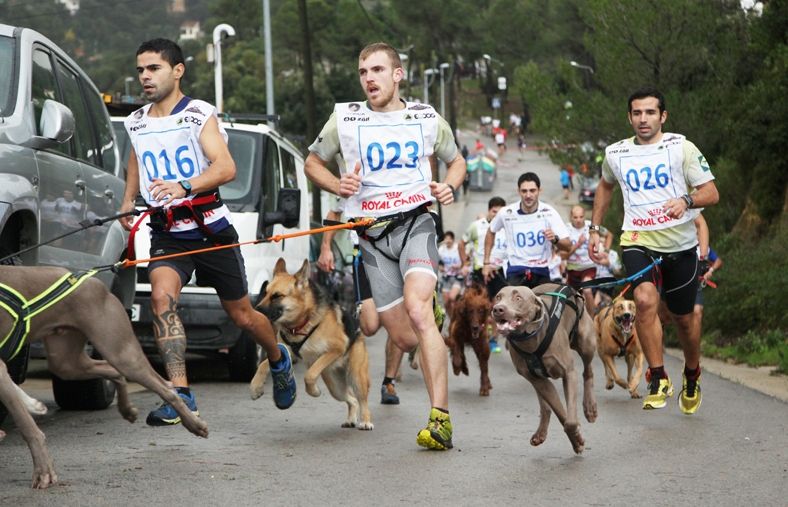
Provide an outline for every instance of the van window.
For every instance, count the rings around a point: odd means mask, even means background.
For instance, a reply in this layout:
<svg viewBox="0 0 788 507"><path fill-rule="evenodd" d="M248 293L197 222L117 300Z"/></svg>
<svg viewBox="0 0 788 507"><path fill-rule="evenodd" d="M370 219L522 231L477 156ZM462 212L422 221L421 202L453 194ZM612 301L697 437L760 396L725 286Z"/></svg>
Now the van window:
<svg viewBox="0 0 788 507"><path fill-rule="evenodd" d="M85 95L92 122L95 126L99 142L98 165L105 171L115 175L116 165L115 139L114 139L111 127L107 120L104 103L99 95L95 93L91 87L84 85Z"/></svg>
<svg viewBox="0 0 788 507"><path fill-rule="evenodd" d="M77 76L60 61L56 72L63 92L63 103L72 110L76 126L72 140L75 158L97 165L98 151L96 147L90 123L90 118L85 105Z"/></svg>
<svg viewBox="0 0 788 507"><path fill-rule="evenodd" d="M16 94L11 88L16 81L9 76L15 76L14 39L10 37L0 36L0 76L8 76L4 79L0 79L0 116L10 116L13 112L15 105L14 98Z"/></svg>
<svg viewBox="0 0 788 507"><path fill-rule="evenodd" d="M280 185L280 166L279 149L278 145L271 137L266 135L265 137L265 160L263 168L262 191L263 189L263 211L275 211L278 192Z"/></svg>
<svg viewBox="0 0 788 507"><path fill-rule="evenodd" d="M234 180L221 186L222 198L226 200L248 202L255 172L254 168L261 164L257 155L260 149L259 137L253 133L230 129L228 133L228 148L236 166L236 176Z"/></svg>
<svg viewBox="0 0 788 507"><path fill-rule="evenodd" d="M59 101L57 94L57 85L49 52L38 47L34 49L32 57L32 82L31 95L35 116L35 126L37 134L41 136L40 125L44 102L48 99ZM71 155L70 143L66 142L58 145L55 149L67 155Z"/></svg>
<svg viewBox="0 0 788 507"><path fill-rule="evenodd" d="M296 170L296 163L294 155L285 149L281 149L282 166L282 170L284 181L284 188L298 188Z"/></svg>

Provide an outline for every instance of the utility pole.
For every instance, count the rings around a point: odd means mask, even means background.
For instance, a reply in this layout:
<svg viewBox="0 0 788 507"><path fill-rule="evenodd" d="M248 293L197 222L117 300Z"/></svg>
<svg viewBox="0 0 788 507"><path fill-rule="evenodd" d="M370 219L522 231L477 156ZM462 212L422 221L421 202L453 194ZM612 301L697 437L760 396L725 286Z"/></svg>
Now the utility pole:
<svg viewBox="0 0 788 507"><path fill-rule="evenodd" d="M313 78L313 72L311 48L311 38L308 23L308 18L306 0L298 0L297 4L302 35L302 49L304 60L304 94L306 114L306 135L307 143L311 143L317 137L316 114L316 109ZM313 184L312 198L313 196L313 208L314 218L318 220L322 219L321 200L321 192L318 186Z"/></svg>
<svg viewBox="0 0 788 507"><path fill-rule="evenodd" d="M271 26L270 23L270 0L263 0L263 29L265 53L266 98L266 114L272 118L275 114L274 89L274 79L272 61ZM268 121L269 126L272 126L274 122L271 120Z"/></svg>

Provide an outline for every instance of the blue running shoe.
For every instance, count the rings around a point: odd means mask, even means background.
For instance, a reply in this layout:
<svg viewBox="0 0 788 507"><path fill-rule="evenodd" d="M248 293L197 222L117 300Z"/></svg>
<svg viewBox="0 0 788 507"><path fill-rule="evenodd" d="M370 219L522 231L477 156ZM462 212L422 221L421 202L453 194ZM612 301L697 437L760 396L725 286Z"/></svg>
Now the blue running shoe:
<svg viewBox="0 0 788 507"><path fill-rule="evenodd" d="M282 361L278 369L271 368L271 372L274 386L274 391L273 395L276 407L282 410L287 409L293 404L296 398L296 382L294 378L292 362L289 350L283 344L277 344L282 354Z"/></svg>
<svg viewBox="0 0 788 507"><path fill-rule="evenodd" d="M162 426L175 425L181 423L181 418L172 406L168 403L164 402L156 409L150 412L147 417L146 422L149 426ZM193 393L186 394L182 393L176 393L182 398L184 402L194 415L199 416L199 412L197 409L196 400Z"/></svg>
<svg viewBox="0 0 788 507"><path fill-rule="evenodd" d="M499 344L498 343L496 338L491 338L489 341L490 349L492 353L501 353L501 348Z"/></svg>

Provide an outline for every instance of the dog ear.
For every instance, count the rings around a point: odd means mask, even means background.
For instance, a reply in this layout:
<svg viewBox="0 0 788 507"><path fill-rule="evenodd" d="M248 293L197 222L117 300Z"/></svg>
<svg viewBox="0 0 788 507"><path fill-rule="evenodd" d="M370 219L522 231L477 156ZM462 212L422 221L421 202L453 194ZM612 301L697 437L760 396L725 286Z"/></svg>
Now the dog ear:
<svg viewBox="0 0 788 507"><path fill-rule="evenodd" d="M307 286L309 282L310 272L310 266L308 260L304 260L302 266L296 274L297 282L298 283L303 286Z"/></svg>
<svg viewBox="0 0 788 507"><path fill-rule="evenodd" d="M274 268L274 272L273 274L275 275L279 273L286 272L286 264L284 259L280 257L277 261Z"/></svg>

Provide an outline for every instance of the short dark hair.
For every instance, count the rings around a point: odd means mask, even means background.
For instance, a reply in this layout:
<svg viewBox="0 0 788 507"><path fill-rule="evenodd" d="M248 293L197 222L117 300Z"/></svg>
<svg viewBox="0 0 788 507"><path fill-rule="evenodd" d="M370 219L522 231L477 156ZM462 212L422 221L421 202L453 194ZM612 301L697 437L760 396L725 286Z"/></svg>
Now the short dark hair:
<svg viewBox="0 0 788 507"><path fill-rule="evenodd" d="M531 172L526 172L521 175L518 179L517 186L519 190L519 188L523 182L528 181L534 182L539 189L541 186L540 179L535 173Z"/></svg>
<svg viewBox="0 0 788 507"><path fill-rule="evenodd" d="M488 203L488 210L489 210L495 207L502 207L506 205L506 203L504 199L498 196L494 196L496 197L491 198Z"/></svg>
<svg viewBox="0 0 788 507"><path fill-rule="evenodd" d="M445 231L444 234L444 240L446 237L450 237L453 239L455 239L455 235L454 235L453 231Z"/></svg>
<svg viewBox="0 0 788 507"><path fill-rule="evenodd" d="M151 52L160 54L162 59L168 62L173 67L178 64L184 64L184 58L180 46L171 40L162 38L157 38L142 43L139 47L135 56L138 56L143 53Z"/></svg>
<svg viewBox="0 0 788 507"><path fill-rule="evenodd" d="M653 87L645 87L637 90L631 94L628 100L628 112L631 113L632 109L632 101L652 97L658 99L658 107L661 115L665 111L666 107L664 95L657 89Z"/></svg>

